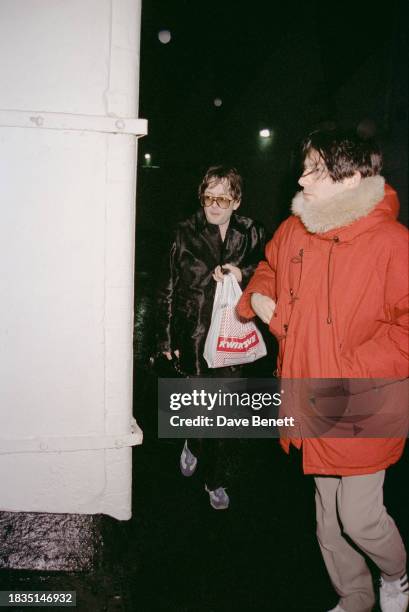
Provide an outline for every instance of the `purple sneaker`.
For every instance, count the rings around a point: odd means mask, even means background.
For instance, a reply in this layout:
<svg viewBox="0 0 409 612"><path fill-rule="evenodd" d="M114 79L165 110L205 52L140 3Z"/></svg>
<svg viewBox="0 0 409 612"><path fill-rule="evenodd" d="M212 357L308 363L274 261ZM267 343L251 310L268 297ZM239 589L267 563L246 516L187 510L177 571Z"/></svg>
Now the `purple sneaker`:
<svg viewBox="0 0 409 612"><path fill-rule="evenodd" d="M217 510L228 509L230 500L225 488L221 487L214 490L209 490L205 484L205 490L209 493L210 503L213 508Z"/></svg>
<svg viewBox="0 0 409 612"><path fill-rule="evenodd" d="M191 476L195 472L197 464L197 458L192 454L187 445L187 441L186 440L180 457L180 468L183 475L187 477Z"/></svg>

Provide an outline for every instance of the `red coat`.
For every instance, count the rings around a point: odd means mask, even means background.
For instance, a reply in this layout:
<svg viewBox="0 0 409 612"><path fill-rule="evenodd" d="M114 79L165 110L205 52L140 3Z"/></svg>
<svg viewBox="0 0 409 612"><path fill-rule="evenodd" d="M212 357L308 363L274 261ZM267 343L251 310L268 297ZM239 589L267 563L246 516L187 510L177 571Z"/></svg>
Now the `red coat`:
<svg viewBox="0 0 409 612"><path fill-rule="evenodd" d="M409 377L408 296L408 230L396 221L399 206L395 190L384 184L381 176L363 180L352 206L350 200L355 194L351 191L337 209L337 201L324 220L310 211L302 217L302 193L293 200L293 215L282 224L266 247L266 261L260 263L238 305L239 315L248 318L255 316L250 304L251 293L258 292L273 298L277 303L269 328L279 341L278 374L284 378L379 378L400 379ZM304 473L343 475L374 473L397 461L402 454L404 442L401 438L307 438L302 441ZM289 439L280 441L288 452ZM297 447L301 446L301 440L292 440Z"/></svg>

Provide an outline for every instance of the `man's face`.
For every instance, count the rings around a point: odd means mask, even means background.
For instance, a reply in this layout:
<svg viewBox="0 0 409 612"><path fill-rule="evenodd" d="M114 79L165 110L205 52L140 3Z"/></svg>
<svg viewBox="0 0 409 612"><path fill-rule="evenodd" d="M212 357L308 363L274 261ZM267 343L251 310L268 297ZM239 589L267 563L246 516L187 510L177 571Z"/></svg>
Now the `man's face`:
<svg viewBox="0 0 409 612"><path fill-rule="evenodd" d="M329 199L337 194L352 188L356 186L360 179L358 176L350 177L337 182L333 181L329 174L324 162L317 152L313 150L306 158L304 164L304 171L298 181L299 185L303 187L303 195L306 202L317 202Z"/></svg>
<svg viewBox="0 0 409 612"><path fill-rule="evenodd" d="M204 196L220 196L226 198L230 201L228 208L222 208L217 204L216 200L213 200L211 205L203 207L206 218L209 223L217 225L224 225L228 223L233 212L235 210L239 207L241 201L234 201L232 197L227 179L220 179L222 180L215 179L209 183L204 193Z"/></svg>

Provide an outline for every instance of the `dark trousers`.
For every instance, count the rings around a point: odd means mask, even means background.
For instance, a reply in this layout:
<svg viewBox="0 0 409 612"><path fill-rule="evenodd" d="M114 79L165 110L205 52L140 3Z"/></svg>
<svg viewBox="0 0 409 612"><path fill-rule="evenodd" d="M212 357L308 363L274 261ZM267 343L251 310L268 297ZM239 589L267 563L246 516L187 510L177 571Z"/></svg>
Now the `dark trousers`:
<svg viewBox="0 0 409 612"><path fill-rule="evenodd" d="M232 444L233 440L229 439L197 438L187 440L188 446L192 453L197 457L199 462L198 466L208 489L214 490L220 487L226 487L226 469L230 454L232 450ZM207 370L203 377L214 378L240 378L245 376L245 367L241 366L232 366Z"/></svg>
<svg viewBox="0 0 409 612"><path fill-rule="evenodd" d="M220 487L226 487L226 466L228 459L228 450L231 445L229 440L223 439L204 438L198 439L194 438L187 441L189 449L198 459L198 466L203 477L205 483L210 490L214 490Z"/></svg>

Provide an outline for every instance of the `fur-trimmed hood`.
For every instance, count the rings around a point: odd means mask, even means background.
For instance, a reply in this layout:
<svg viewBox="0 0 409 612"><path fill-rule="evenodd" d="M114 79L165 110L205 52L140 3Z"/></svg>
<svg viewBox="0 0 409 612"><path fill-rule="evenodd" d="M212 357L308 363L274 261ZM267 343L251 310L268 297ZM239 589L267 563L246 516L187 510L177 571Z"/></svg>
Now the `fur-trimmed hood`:
<svg viewBox="0 0 409 612"><path fill-rule="evenodd" d="M370 214L379 202L383 200L385 192L385 179L380 176L363 178L357 188L344 191L330 198L316 202L307 202L304 198L302 191L298 192L292 201L292 213L299 217L308 231L315 234L322 234L334 229L345 227Z"/></svg>

